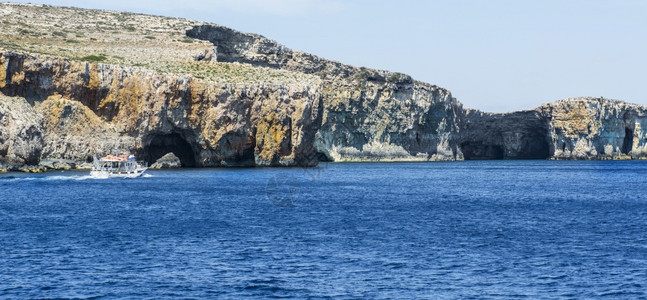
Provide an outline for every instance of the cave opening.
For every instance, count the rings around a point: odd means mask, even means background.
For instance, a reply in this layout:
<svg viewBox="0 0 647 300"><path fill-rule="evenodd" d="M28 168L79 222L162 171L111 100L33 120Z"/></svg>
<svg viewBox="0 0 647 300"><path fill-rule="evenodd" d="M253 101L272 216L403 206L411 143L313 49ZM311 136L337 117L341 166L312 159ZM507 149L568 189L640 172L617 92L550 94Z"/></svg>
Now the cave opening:
<svg viewBox="0 0 647 300"><path fill-rule="evenodd" d="M537 132L530 135L525 139L521 141L521 148L514 156L508 157L511 159L548 159L550 156L550 146L547 135L541 132Z"/></svg>
<svg viewBox="0 0 647 300"><path fill-rule="evenodd" d="M625 127L625 133L622 146L622 153L625 154L629 155L631 153L633 146L633 131L630 127Z"/></svg>
<svg viewBox="0 0 647 300"><path fill-rule="evenodd" d="M499 160L504 159L504 151L503 147L499 145L495 145L485 144L481 142L466 142L461 144L461 149L463 153L465 160Z"/></svg>
<svg viewBox="0 0 647 300"><path fill-rule="evenodd" d="M469 141L461 144L461 148L465 160L491 160L514 159L546 159L550 158L550 145L546 134L541 132L533 132L516 139L502 139L514 144L487 143L483 141Z"/></svg>
<svg viewBox="0 0 647 300"><path fill-rule="evenodd" d="M143 148L140 157L143 160L147 161L150 165L154 163L163 156L168 153L172 153L179 158L182 167L196 167L197 165L193 148L179 133L172 133L170 134L161 134L152 136L149 143Z"/></svg>
<svg viewBox="0 0 647 300"><path fill-rule="evenodd" d="M318 162L334 162L334 159L327 154L323 152L319 151L317 151L316 154L315 153Z"/></svg>

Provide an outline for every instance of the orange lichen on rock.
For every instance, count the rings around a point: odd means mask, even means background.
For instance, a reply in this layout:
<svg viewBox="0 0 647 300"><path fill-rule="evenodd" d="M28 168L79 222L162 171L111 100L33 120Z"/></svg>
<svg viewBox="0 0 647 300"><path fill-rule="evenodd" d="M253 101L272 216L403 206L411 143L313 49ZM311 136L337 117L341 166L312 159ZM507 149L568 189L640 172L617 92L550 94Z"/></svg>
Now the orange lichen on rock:
<svg viewBox="0 0 647 300"><path fill-rule="evenodd" d="M147 91L143 85L143 83L137 78L131 77L124 80L123 86L118 92L117 97L117 101L118 109L122 111L128 115L136 115L139 111L139 107L141 103L144 99L147 93Z"/></svg>
<svg viewBox="0 0 647 300"><path fill-rule="evenodd" d="M5 61L4 56L0 55L0 88L4 88L6 84L5 82L6 80L6 72Z"/></svg>
<svg viewBox="0 0 647 300"><path fill-rule="evenodd" d="M19 84L23 83L24 80L25 82L25 73L23 70L22 72L18 72L13 74L11 77L11 83L14 84Z"/></svg>
<svg viewBox="0 0 647 300"><path fill-rule="evenodd" d="M88 82L87 86L89 90L93 91L97 91L100 83L98 71L98 67L96 63L87 63Z"/></svg>
<svg viewBox="0 0 647 300"><path fill-rule="evenodd" d="M595 110L589 112L589 107L583 102L578 102L571 105L566 113L562 114L555 114L554 126L563 129L566 136L573 137L584 135L597 134L597 124L594 119Z"/></svg>
<svg viewBox="0 0 647 300"><path fill-rule="evenodd" d="M59 133L63 132L72 135L81 135L90 133L107 126L94 112L80 102L72 100L66 99L57 94L49 97L40 104L37 110L44 116L45 128L49 131L53 131Z"/></svg>
<svg viewBox="0 0 647 300"><path fill-rule="evenodd" d="M258 157L265 161L272 162L276 161L279 157L290 153L289 144L290 134L289 119L285 118L280 118L276 112L272 112L260 121L257 127L256 138L256 147L255 151L258 153ZM285 123L288 123L286 127Z"/></svg>

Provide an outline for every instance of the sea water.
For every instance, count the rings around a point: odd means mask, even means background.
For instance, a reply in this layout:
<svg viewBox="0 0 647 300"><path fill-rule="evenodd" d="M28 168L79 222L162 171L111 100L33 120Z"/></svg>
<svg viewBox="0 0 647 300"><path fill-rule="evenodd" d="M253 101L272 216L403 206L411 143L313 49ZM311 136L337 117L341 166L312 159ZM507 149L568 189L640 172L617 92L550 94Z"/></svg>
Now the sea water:
<svg viewBox="0 0 647 300"><path fill-rule="evenodd" d="M647 297L647 161L566 162L562 161L472 161L447 163L333 163L310 169L191 169L174 171L149 171L143 178L95 180L83 172L54 172L38 175L13 173L0 175L0 298L265 298L330 299L429 298L643 298Z"/></svg>

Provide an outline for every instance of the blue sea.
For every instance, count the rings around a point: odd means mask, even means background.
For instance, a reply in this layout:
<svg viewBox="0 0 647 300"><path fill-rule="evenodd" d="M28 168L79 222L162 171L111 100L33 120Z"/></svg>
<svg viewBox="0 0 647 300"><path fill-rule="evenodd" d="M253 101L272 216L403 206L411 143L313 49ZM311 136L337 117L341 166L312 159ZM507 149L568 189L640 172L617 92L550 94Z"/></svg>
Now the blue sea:
<svg viewBox="0 0 647 300"><path fill-rule="evenodd" d="M86 172L51 172L39 175L18 173L0 174L0 298L46 298L105 299L116 298L315 299L596 298L647 299L647 161L468 161L447 163L330 163L311 169L193 169L148 172L143 178L97 180L89 178Z"/></svg>

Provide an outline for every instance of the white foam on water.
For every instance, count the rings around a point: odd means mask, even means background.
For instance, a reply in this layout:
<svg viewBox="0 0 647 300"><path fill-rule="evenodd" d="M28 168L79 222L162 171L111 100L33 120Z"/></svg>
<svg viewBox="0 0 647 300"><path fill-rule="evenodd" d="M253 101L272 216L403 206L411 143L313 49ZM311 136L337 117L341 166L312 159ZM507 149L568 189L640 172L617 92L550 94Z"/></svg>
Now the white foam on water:
<svg viewBox="0 0 647 300"><path fill-rule="evenodd" d="M92 179L103 179L101 178L96 178L89 175L77 175L65 176L59 175L56 175L52 176L46 176L38 178L39 179L46 181L80 181Z"/></svg>
<svg viewBox="0 0 647 300"><path fill-rule="evenodd" d="M99 180L112 179L108 177L100 178L102 177L94 177L88 174L84 175L48 175L44 174L40 176L10 176L4 178L0 177L0 180L7 182L37 181L76 181L95 180ZM140 177L145 178L151 178L155 176L149 174L144 174Z"/></svg>
<svg viewBox="0 0 647 300"><path fill-rule="evenodd" d="M48 176L42 177L41 176L42 180L49 181L56 181L71 180L75 180L81 176L65 176L55 175L53 176Z"/></svg>
<svg viewBox="0 0 647 300"><path fill-rule="evenodd" d="M92 179L104 179L102 178L95 178L89 175L70 175L66 176L62 175L51 175L53 176L43 175L45 176L33 177L23 177L19 176L10 178L5 180L10 182L33 181L80 181Z"/></svg>
<svg viewBox="0 0 647 300"><path fill-rule="evenodd" d="M12 177L4 178L0 178L2 181L7 182L25 181L31 181L39 179L35 177L18 177L10 176Z"/></svg>
<svg viewBox="0 0 647 300"><path fill-rule="evenodd" d="M74 179L79 181L86 180L90 180L95 179L93 180L98 180L109 179L107 178L100 178L94 177L90 175L85 175L83 176L78 176L78 177Z"/></svg>

